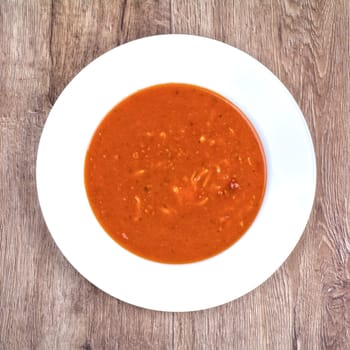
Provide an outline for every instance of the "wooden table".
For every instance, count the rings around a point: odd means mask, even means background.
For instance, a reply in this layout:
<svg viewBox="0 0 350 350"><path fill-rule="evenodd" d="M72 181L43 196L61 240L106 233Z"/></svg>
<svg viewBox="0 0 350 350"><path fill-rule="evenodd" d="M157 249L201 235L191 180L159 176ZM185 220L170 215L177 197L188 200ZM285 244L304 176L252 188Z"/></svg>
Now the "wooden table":
<svg viewBox="0 0 350 350"><path fill-rule="evenodd" d="M240 349L350 349L350 105L350 6L348 0L326 1L311 0L191 1L180 0L94 1L1 0L0 5L0 349ZM123 303L98 290L77 273L57 249L45 225L38 203L35 184L35 162L38 143L46 118L57 97L73 76L97 56L116 46L139 37L161 33L186 33L203 35L226 42L245 51L262 62L279 77L290 90L303 110L315 144L318 166L318 186L314 209L302 239L286 262L266 283L242 298L217 308L194 313L165 313L146 310Z"/></svg>

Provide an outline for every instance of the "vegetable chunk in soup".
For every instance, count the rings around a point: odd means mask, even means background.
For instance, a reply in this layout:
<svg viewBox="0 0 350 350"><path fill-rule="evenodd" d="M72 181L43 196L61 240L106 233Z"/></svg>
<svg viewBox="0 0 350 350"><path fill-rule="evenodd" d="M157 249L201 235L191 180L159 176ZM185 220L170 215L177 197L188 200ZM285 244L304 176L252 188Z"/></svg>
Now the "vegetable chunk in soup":
<svg viewBox="0 0 350 350"><path fill-rule="evenodd" d="M85 186L90 205L97 219L106 232L118 243L130 252L151 260L164 263L187 263L199 261L213 256L230 247L245 233L254 220L261 206L265 190L266 178L266 168L263 150L257 134L250 123L239 109L229 101L216 93L200 87L186 84L170 83L146 88L131 95L115 106L102 121L94 134L86 155L85 166Z"/></svg>

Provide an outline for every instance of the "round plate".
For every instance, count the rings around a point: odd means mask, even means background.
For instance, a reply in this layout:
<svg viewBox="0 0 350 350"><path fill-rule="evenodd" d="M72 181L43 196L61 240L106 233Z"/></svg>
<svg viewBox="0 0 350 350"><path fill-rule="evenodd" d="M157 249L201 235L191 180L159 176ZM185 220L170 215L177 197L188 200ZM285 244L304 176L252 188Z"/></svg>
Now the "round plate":
<svg viewBox="0 0 350 350"><path fill-rule="evenodd" d="M37 186L40 204L47 225L56 243L66 258L86 279L105 292L123 301L146 308L165 311L193 311L221 305L245 294L258 286L276 271L292 251L302 234L310 214L314 198L316 182L316 165L312 141L304 118L296 102L286 88L267 68L245 53L224 43L201 37L185 35L161 35L140 39L120 46L99 57L80 72L69 84L57 100L46 122L39 145L37 163ZM84 185L84 162L86 151L94 131L105 114L122 99L141 88L166 82L180 82L194 84L213 90L234 102L246 115L254 125L262 141L267 161L267 187L263 205L255 221L246 234L228 250L214 257L197 263L178 265L161 264L143 259L123 249L105 233L95 218L88 203Z"/></svg>

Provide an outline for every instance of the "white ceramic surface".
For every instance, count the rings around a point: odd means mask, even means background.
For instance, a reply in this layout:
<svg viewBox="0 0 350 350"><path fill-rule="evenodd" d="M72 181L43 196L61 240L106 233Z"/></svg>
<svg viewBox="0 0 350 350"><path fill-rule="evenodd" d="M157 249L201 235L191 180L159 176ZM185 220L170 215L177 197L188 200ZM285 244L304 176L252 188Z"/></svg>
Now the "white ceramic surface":
<svg viewBox="0 0 350 350"><path fill-rule="evenodd" d="M316 166L313 145L304 117L292 96L280 81L265 67L247 54L226 44L206 38L186 35L161 35L140 39L120 46L99 57L80 72L68 85L57 100L46 122L39 145L37 163L37 186L40 204L47 226L60 250L69 261L83 276L100 289L117 298L132 304L151 309L167 311L191 311L217 306L244 295L261 284L276 271L292 251L302 234L312 209L316 184ZM145 260L123 249L104 232L92 213L86 195L83 175L86 150L97 126L106 113L123 98L144 87L165 82L183 82L202 86L215 91L229 99L241 108L254 125L262 140L267 160L268 178L265 199L257 218L246 234L229 249L213 258L198 263L179 265L168 265Z"/></svg>

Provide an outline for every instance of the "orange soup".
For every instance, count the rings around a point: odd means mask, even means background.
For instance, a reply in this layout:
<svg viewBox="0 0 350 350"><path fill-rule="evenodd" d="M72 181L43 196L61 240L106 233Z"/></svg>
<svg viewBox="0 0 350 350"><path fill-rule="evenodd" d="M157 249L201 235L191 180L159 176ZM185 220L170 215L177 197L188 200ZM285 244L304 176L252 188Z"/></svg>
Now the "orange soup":
<svg viewBox="0 0 350 350"><path fill-rule="evenodd" d="M259 211L264 195L266 179L266 168L263 150L255 130L240 110L228 100L213 92L197 86L175 83L170 83L150 87L137 92L126 98L112 109L97 128L87 152L85 163L85 183L87 195L94 214L105 231L118 243L129 251L147 259L164 263L190 263L211 257L227 249L247 231Z"/></svg>

